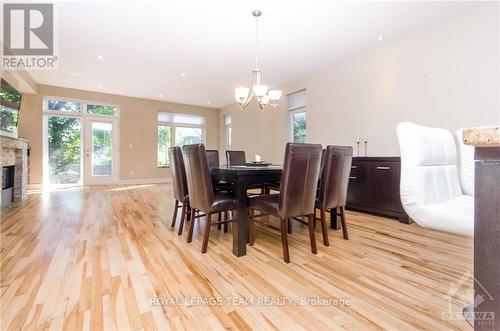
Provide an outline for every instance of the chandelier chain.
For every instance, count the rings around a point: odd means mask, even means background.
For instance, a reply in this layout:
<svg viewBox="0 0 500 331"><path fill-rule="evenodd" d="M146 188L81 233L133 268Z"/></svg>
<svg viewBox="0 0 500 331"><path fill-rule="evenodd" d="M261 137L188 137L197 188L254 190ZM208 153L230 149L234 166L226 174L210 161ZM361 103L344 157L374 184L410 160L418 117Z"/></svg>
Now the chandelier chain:
<svg viewBox="0 0 500 331"><path fill-rule="evenodd" d="M255 43L256 47L255 60L255 69L258 69L258 36L258 22L259 16L256 16L256 30L255 28L256 34L256 39Z"/></svg>

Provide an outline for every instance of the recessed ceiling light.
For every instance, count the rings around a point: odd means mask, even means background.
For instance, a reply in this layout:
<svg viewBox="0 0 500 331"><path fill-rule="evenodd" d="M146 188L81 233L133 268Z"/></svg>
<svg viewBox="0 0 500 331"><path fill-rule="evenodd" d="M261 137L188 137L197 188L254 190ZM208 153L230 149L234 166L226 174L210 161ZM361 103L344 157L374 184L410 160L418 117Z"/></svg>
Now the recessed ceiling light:
<svg viewBox="0 0 500 331"><path fill-rule="evenodd" d="M384 40L384 36L378 36L378 40L380 41Z"/></svg>
<svg viewBox="0 0 500 331"><path fill-rule="evenodd" d="M98 60L103 60L103 55L100 54L97 56Z"/></svg>
<svg viewBox="0 0 500 331"><path fill-rule="evenodd" d="M181 73L181 77L184 77L182 78L186 77L186 74L185 73Z"/></svg>

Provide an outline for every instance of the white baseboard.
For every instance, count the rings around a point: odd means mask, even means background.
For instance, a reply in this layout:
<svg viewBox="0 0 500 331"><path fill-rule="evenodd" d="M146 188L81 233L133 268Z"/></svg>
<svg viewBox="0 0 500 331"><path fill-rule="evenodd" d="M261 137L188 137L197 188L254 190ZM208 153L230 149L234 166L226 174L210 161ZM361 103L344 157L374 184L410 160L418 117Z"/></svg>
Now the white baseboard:
<svg viewBox="0 0 500 331"><path fill-rule="evenodd" d="M147 184L151 184L168 183L172 182L172 178L148 178L146 179L123 179L119 180L118 184L123 185L128 185Z"/></svg>
<svg viewBox="0 0 500 331"><path fill-rule="evenodd" d="M98 185L131 185L150 184L171 183L173 179L169 178L147 178L145 179L122 179L115 183L109 183L95 184ZM28 190L38 190L46 188L47 187L42 184L36 183L38 184L28 184ZM77 186L79 185L74 185Z"/></svg>

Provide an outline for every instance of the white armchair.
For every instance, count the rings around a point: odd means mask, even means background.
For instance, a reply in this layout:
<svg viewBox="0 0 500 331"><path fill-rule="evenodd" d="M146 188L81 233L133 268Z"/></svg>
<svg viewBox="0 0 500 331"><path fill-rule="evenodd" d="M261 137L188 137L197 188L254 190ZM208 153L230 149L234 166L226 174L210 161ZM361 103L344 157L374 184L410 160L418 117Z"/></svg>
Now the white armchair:
<svg viewBox="0 0 500 331"><path fill-rule="evenodd" d="M401 155L401 175L400 194L403 207L412 220L421 226L443 231L472 236L474 220L474 201L472 195L465 195L462 190L457 162L457 153L455 141L451 133L444 129L423 127L408 122L404 122L397 125L397 132Z"/></svg>

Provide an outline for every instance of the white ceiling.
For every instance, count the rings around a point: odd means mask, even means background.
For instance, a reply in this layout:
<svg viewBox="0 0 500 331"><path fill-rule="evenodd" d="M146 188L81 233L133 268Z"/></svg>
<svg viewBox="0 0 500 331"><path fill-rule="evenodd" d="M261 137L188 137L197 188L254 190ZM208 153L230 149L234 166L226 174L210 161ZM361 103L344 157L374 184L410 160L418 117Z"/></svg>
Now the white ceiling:
<svg viewBox="0 0 500 331"><path fill-rule="evenodd" d="M233 102L234 86L249 85L254 64L255 40L255 23L250 11L258 8L264 11L260 21L260 59L264 83L275 86L288 82L347 55L392 39L401 34L429 25L475 6L473 2L349 2L297 0L250 1L238 0L177 0L173 1L79 2L58 2L57 6L60 70L31 72L37 83L213 107L221 107ZM379 34L384 36L384 41L378 41Z"/></svg>

